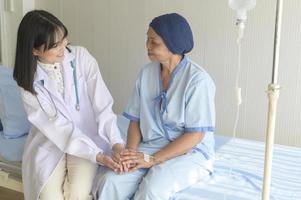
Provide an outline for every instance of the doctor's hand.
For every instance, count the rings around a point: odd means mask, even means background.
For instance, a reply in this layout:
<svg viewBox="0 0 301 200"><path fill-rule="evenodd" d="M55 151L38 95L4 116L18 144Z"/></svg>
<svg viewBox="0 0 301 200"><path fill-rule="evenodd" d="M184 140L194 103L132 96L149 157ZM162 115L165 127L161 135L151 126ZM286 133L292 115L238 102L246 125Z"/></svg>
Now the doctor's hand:
<svg viewBox="0 0 301 200"><path fill-rule="evenodd" d="M155 159L153 156L147 155L146 155L142 152L140 152L132 150L128 150L123 152L122 153L121 161L123 166L129 166L128 172L132 172L141 168L151 168L154 164L155 166Z"/></svg>
<svg viewBox="0 0 301 200"><path fill-rule="evenodd" d="M112 158L115 162L119 163L121 162L120 157L121 157L121 153L125 150L124 144L117 143L113 145L112 150Z"/></svg>
<svg viewBox="0 0 301 200"><path fill-rule="evenodd" d="M122 173L127 171L128 170L123 167L125 166L122 166L121 161L121 154L125 149L124 144L118 143L117 143L113 145L112 150L112 157L113 161L114 161L119 164L120 167L119 168L117 171L118 173Z"/></svg>
<svg viewBox="0 0 301 200"><path fill-rule="evenodd" d="M121 165L116 162L110 157L101 153L98 153L96 157L96 159L98 163L107 167L111 169L115 172L118 172L121 167Z"/></svg>

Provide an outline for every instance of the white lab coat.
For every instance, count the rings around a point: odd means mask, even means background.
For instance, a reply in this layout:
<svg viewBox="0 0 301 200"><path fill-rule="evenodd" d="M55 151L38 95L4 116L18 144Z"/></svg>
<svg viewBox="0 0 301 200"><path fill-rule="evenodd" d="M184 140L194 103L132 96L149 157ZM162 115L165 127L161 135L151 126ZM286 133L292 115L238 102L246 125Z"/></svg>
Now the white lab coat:
<svg viewBox="0 0 301 200"><path fill-rule="evenodd" d="M113 100L101 76L97 62L88 52L84 47L71 47L71 53L66 50L62 68L64 80L64 98L58 91L55 84L38 65L34 81L34 87L37 93L37 99L35 96L21 88L21 94L28 117L33 126L28 136L23 155L22 172L25 200L35 200L39 198L39 194L62 157L65 153L86 159L96 164L96 156L98 152L108 153L114 143L123 143L119 130L116 124L116 117L112 110ZM78 112L75 107L76 103L76 96L74 87L73 70L70 62L72 59L76 67L80 108ZM55 105L57 107L58 117L52 121L48 119L55 114ZM54 105L51 100L50 94L54 102ZM47 111L47 115L43 110ZM40 104L43 108L42 110Z"/></svg>

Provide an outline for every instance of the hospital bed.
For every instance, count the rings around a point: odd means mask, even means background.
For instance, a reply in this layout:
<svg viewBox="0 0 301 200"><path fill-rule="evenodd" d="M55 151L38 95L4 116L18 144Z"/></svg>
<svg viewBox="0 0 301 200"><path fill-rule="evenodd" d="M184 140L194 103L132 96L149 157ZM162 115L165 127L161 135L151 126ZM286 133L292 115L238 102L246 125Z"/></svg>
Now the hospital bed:
<svg viewBox="0 0 301 200"><path fill-rule="evenodd" d="M21 192L23 191L21 177L21 159L25 141L26 140L26 136L15 139L8 139L4 138L2 133L0 130L0 186Z"/></svg>
<svg viewBox="0 0 301 200"><path fill-rule="evenodd" d="M0 65L0 187L4 187L12 189L18 191L22 192L21 171L21 162L22 154L26 138L26 134L30 128L30 123L26 119L26 113L25 113L17 84L13 78L13 69L11 68Z"/></svg>
<svg viewBox="0 0 301 200"><path fill-rule="evenodd" d="M233 138L222 136L216 134L215 137L216 143L215 147L216 151L216 156L214 164L214 172L209 180L194 185L176 194L173 200L260 200L261 198L263 176L264 158L264 143L262 142L251 140ZM272 179L270 200L301 200L301 148L292 147L280 145L275 145L272 170ZM123 117L119 117L118 124L123 136L125 136L129 121Z"/></svg>
<svg viewBox="0 0 301 200"><path fill-rule="evenodd" d="M215 170L210 179L205 182L201 182L191 187L176 194L173 200L257 200L261 199L261 192L263 175L264 149L264 143L257 141L242 139L232 139L227 137L216 135L216 151ZM274 151L271 192L271 200L301 200L301 148L290 147L288 146L276 145ZM24 145L25 137L11 140L0 137L0 153L1 157L0 166L0 186L7 187L18 191L22 191L20 162L15 162L7 161L7 159L14 160L20 159ZM129 122L123 117L118 117L118 125L124 136Z"/></svg>
<svg viewBox="0 0 301 200"><path fill-rule="evenodd" d="M242 139L233 139L226 137L216 135L216 150L215 171L211 179L203 183L199 183L177 194L175 200L257 200L261 199L263 175L264 157L264 143L258 141ZM290 146L275 145L274 150L272 170L270 200L301 200L301 148L289 147Z"/></svg>

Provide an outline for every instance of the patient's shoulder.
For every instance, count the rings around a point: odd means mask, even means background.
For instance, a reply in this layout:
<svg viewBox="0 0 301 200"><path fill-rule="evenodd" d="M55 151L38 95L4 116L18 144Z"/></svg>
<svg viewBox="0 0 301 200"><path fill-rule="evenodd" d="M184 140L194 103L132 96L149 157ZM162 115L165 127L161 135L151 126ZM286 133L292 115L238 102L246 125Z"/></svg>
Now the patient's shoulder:
<svg viewBox="0 0 301 200"><path fill-rule="evenodd" d="M160 63L156 62L151 62L147 64L141 69L141 74L146 75L152 74L154 73L158 73L158 68L160 67Z"/></svg>

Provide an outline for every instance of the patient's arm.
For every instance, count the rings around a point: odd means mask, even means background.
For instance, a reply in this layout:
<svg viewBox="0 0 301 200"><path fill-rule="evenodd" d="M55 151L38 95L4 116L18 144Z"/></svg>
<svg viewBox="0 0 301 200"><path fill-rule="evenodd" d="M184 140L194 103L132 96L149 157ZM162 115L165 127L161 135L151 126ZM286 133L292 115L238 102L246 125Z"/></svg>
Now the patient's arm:
<svg viewBox="0 0 301 200"><path fill-rule="evenodd" d="M204 137L204 133L198 132L193 133L189 132L191 133L186 133L177 138L177 139L166 146L159 151L154 154L153 153L154 161L154 165L165 161L177 156L182 155L186 153L198 144L203 138Z"/></svg>
<svg viewBox="0 0 301 200"><path fill-rule="evenodd" d="M203 139L204 135L204 133L198 132L193 133L189 132L191 133L186 133L177 138L177 139L166 146L151 156L150 162L145 162L144 160L144 156L142 152L129 152L127 151L123 153L123 163L126 164L136 162L136 166L130 169L131 172L140 168L149 168L155 165L180 155L183 155L195 146Z"/></svg>
<svg viewBox="0 0 301 200"><path fill-rule="evenodd" d="M141 141L141 134L139 126L139 122L131 121L129 125L127 139L127 143L126 148L129 149L136 150Z"/></svg>

